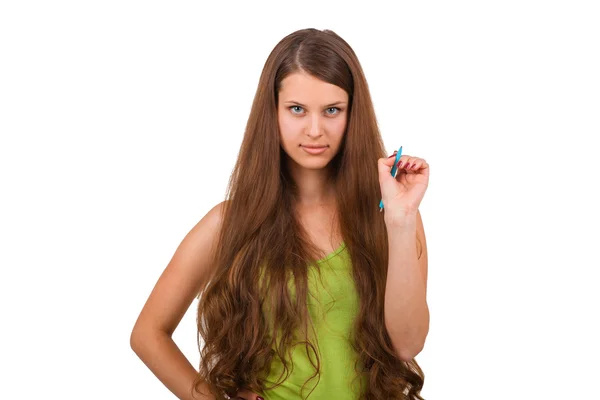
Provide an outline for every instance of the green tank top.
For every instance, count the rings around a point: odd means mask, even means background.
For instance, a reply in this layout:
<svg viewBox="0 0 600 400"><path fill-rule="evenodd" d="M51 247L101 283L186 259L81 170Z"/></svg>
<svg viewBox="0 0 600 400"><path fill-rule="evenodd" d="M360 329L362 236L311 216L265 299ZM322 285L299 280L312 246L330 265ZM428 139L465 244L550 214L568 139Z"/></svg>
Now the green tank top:
<svg viewBox="0 0 600 400"><path fill-rule="evenodd" d="M311 316L316 334L317 342L311 341L319 353L320 373L309 380L316 373L313 364L316 360L311 350L302 343L293 346L292 359L293 369L287 379L277 387L263 392L264 400L298 400L307 398L311 400L350 399L359 399L361 392L361 379L363 389L366 384L366 375L358 377L354 367L358 357L351 344L350 337L359 305L359 301L352 275L351 260L343 241L341 246L333 252L317 262L321 272L320 276L312 265L308 271L308 310ZM267 388L284 378L281 360L275 356L267 378Z"/></svg>

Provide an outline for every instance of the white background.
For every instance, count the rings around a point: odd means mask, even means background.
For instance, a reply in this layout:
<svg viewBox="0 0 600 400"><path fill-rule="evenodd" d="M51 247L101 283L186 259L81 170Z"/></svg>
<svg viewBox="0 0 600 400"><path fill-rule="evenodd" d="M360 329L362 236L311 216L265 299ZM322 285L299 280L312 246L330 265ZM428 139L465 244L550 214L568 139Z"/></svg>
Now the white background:
<svg viewBox="0 0 600 400"><path fill-rule="evenodd" d="M186 233L213 206L221 200L239 148L260 73L270 51L282 37L300 28L332 29L350 43L362 63L371 90L381 130L389 154L403 144L404 153L424 158L431 164L431 182L421 207L429 248L429 303L432 321L425 349L416 357L426 374L425 399L600 399L597 383L600 353L598 319L599 217L597 141L600 129L600 13L593 1L423 1L384 6L377 3L321 2L223 3L123 1L7 1L0 3L0 262L2 399L174 399L129 348L130 331L152 287ZM194 302L173 337L194 366L198 363Z"/></svg>

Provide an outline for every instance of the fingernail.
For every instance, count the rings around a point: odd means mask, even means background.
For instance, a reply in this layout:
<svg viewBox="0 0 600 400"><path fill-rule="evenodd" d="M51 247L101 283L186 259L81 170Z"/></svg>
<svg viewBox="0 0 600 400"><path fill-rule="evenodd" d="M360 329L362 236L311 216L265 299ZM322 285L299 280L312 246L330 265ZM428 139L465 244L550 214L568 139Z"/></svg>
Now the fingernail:
<svg viewBox="0 0 600 400"><path fill-rule="evenodd" d="M401 168L403 163L401 160L398 164L398 168Z"/></svg>
<svg viewBox="0 0 600 400"><path fill-rule="evenodd" d="M261 396L257 396L257 400L264 400Z"/></svg>
<svg viewBox="0 0 600 400"><path fill-rule="evenodd" d="M387 158L391 158L394 157L397 153L397 151L393 151L395 152L390 156Z"/></svg>

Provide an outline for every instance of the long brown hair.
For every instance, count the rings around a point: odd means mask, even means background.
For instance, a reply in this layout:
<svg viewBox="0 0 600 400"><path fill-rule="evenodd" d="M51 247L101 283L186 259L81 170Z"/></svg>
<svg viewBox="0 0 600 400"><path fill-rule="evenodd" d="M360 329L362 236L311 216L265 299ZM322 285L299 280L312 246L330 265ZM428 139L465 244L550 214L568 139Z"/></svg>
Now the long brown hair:
<svg viewBox="0 0 600 400"><path fill-rule="evenodd" d="M265 388L265 378L274 356L280 357L289 374L289 348L299 328L307 338L310 324L306 301L308 292L307 267L320 257L319 251L309 240L294 211L298 192L284 161L285 154L280 144L277 116L278 93L282 80L291 73L303 72L344 89L349 96L347 127L339 151L329 164L337 200L339 228L352 262L353 275L360 303L355 322L353 343L360 362L356 372L367 375L367 386L363 391L363 399L419 399L425 376L416 361L404 362L397 357L386 330L384 320L384 295L388 262L388 244L385 223L378 207L381 195L378 179L377 160L386 155L365 76L354 51L340 36L330 30L304 29L288 35L275 46L265 63L254 99L237 161L230 179L222 212L222 226L213 264L215 273L199 296L198 313L198 335L205 342L201 352L200 370L193 391L205 380L218 400L232 396L244 387L260 394ZM295 295L290 294L288 277L294 277ZM265 316L265 306L272 313ZM307 339L306 344L312 347L314 343ZM314 364L318 375L319 361Z"/></svg>

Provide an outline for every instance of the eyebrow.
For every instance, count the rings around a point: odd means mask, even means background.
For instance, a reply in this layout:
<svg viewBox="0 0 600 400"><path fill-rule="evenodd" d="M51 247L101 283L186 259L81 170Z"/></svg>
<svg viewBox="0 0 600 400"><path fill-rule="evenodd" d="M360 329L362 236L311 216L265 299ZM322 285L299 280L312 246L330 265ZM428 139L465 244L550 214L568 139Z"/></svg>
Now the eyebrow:
<svg viewBox="0 0 600 400"><path fill-rule="evenodd" d="M346 104L346 102L342 101L338 101L324 106L326 108L333 106L338 105ZM299 102L292 100L289 100L284 102L285 103L293 103L303 107L307 107L305 105Z"/></svg>

